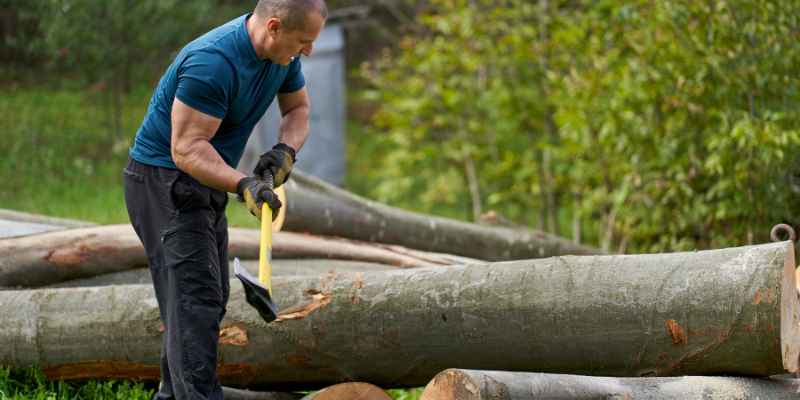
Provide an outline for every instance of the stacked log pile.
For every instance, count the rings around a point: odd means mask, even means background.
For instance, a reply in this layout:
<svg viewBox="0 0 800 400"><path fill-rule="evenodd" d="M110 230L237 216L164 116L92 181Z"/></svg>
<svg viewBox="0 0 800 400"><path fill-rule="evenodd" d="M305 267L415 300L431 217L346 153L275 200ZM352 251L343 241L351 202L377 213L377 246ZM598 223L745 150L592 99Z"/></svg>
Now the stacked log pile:
<svg viewBox="0 0 800 400"><path fill-rule="evenodd" d="M281 310L277 320L267 325L245 301L241 285L233 281L227 314L220 333L220 378L226 387L226 399L301 398L288 391L329 388L306 395L306 399L348 398L387 399L379 388L426 386L422 399L588 399L795 398L799 389L794 379L767 377L798 372L800 351L800 305L798 301L793 243L787 242L686 253L631 255L551 255L546 258L502 259L517 250L497 248L492 254L418 245L413 241L381 243L380 238L392 237L395 221L370 214L383 206L373 204L360 215L372 215L349 225L330 208L313 216L333 215L323 226L350 226L348 235L306 226L303 232L279 232L275 237L275 255L285 254L286 273L276 273L272 293ZM20 368L38 365L51 379L158 379L159 351L163 330L152 288L146 281L146 259L131 229L123 226L80 228L0 240L0 284L13 289L1 291L0 365ZM231 229L231 253L244 258L256 258L258 233L253 231ZM287 212L283 228L297 227L292 215L292 188L287 188ZM378 236L356 236L377 219ZM274 391L251 393L243 388ZM70 286L48 289L44 285Z"/></svg>
<svg viewBox="0 0 800 400"><path fill-rule="evenodd" d="M0 239L0 287L36 287L76 279L147 267L147 260L141 243L130 225L111 225L57 231L28 236ZM275 232L273 240L273 257L279 259L304 259L311 258L362 261L404 268L444 265L478 263L482 261L459 256L408 249L401 246L362 242L342 238L326 237L290 232ZM258 258L259 232L253 229L229 228L229 255L246 259Z"/></svg>

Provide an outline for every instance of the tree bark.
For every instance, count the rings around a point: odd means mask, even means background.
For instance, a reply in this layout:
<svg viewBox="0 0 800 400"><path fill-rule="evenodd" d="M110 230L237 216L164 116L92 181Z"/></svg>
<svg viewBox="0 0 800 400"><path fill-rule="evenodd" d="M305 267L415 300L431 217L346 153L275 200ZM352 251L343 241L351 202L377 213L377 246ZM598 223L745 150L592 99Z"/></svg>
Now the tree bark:
<svg viewBox="0 0 800 400"><path fill-rule="evenodd" d="M14 221L51 225L56 227L75 228L94 226L95 224L85 221L52 217L44 215L28 213L14 210L4 209L0 209L0 219Z"/></svg>
<svg viewBox="0 0 800 400"><path fill-rule="evenodd" d="M92 226L93 224L80 221L63 219L3 209L0 209L0 239L23 236L45 232L64 229L68 227L74 228Z"/></svg>
<svg viewBox="0 0 800 400"><path fill-rule="evenodd" d="M233 285L221 334L219 373L224 384L234 386L264 384L276 389L318 387L344 381L363 381L386 387L426 385L436 373L451 368L561 373L614 376L666 376L722 374L761 376L797 371L800 324L793 247L790 241L740 248L669 254L549 258L492 264L443 267L275 279L273 297L281 309L278 320L267 325L246 302L240 284ZM0 307L5 313L0 329L0 365L22 368L39 364L48 377L60 379L105 378L157 379L161 334L158 310L151 286L135 285L0 292Z"/></svg>
<svg viewBox="0 0 800 400"><path fill-rule="evenodd" d="M335 273L349 273L392 270L396 267L382 264L344 260L318 259L275 259L272 263L272 277L317 276L327 275L331 270ZM91 277L72 280L57 283L46 286L48 288L89 287L96 286L142 284L152 284L149 268L138 268L130 270L115 272ZM258 260L242 260L241 264L255 277L258 273Z"/></svg>
<svg viewBox="0 0 800 400"><path fill-rule="evenodd" d="M371 242L391 243L420 250L439 252L493 261L536 258L570 254L580 255L599 254L599 250L576 244L569 240L534 230L485 226L406 211L362 198L309 176L293 172L292 177L286 184L286 218L283 225L284 230L342 237Z"/></svg>
<svg viewBox="0 0 800 400"><path fill-rule="evenodd" d="M310 393L300 400L393 400L384 390L372 384L360 382L348 382L334 385L313 393Z"/></svg>
<svg viewBox="0 0 800 400"><path fill-rule="evenodd" d="M226 400L298 400L303 396L297 394L282 392L265 392L245 390L227 387L223 386L223 399Z"/></svg>
<svg viewBox="0 0 800 400"><path fill-rule="evenodd" d="M797 399L800 386L797 380L763 379L732 377L715 377L689 376L666 378L616 378L534 373L450 369L439 373L426 387L419 400L533 400L537 399L560 400L607 400L611 399L662 400L715 399L759 400L763 399L778 400Z"/></svg>
<svg viewBox="0 0 800 400"><path fill-rule="evenodd" d="M141 242L130 225L110 225L64 230L14 238L0 239L0 287L34 287L146 266L147 262ZM288 232L276 232L273 237L273 258L325 258L364 261L390 265L404 268L481 262L474 259L407 249L396 246L359 242L337 238L328 238ZM229 256L250 259L258 259L259 235L257 230L237 228L229 228Z"/></svg>

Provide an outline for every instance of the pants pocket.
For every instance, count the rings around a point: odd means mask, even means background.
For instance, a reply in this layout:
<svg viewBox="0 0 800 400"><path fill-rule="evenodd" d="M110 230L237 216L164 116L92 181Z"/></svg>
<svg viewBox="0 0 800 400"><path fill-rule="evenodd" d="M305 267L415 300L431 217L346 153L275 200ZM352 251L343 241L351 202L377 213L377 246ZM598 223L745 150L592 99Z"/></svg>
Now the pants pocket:
<svg viewBox="0 0 800 400"><path fill-rule="evenodd" d="M123 176L127 179L129 179L138 183L143 183L144 181L144 175L140 173L133 171L128 168L124 168L123 171Z"/></svg>
<svg viewBox="0 0 800 400"><path fill-rule="evenodd" d="M196 209L211 208L211 189L203 185L187 174L180 172L177 178L173 183L170 191L175 208L180 212Z"/></svg>

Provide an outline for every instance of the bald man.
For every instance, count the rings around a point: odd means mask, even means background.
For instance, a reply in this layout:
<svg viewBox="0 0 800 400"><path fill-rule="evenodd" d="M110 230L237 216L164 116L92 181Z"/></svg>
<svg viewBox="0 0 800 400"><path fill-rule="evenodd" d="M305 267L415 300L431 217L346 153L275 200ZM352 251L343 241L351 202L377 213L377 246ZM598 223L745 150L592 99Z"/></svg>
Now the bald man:
<svg viewBox="0 0 800 400"><path fill-rule="evenodd" d="M229 192L236 193L258 219L264 201L276 212L282 205L273 191L262 180L266 174L273 175L276 188L289 178L297 154L308 136L310 105L301 68L300 55L311 55L313 43L323 28L327 15L325 0L260 0L253 11L212 30L186 45L167 69L154 91L145 117L136 135L124 173L125 200L131 222L145 249L164 327L161 355L161 386L154 399L223 399L216 370L219 327L225 312L229 293L228 238L225 210ZM235 169L253 128L276 96L282 116L278 144L262 155L252 175L248 176Z"/></svg>

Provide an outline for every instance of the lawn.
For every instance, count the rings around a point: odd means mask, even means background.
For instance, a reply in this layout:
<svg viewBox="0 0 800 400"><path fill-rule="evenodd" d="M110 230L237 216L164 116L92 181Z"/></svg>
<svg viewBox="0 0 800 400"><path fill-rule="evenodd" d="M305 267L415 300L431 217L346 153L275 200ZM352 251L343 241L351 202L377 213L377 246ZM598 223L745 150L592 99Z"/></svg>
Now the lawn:
<svg viewBox="0 0 800 400"><path fill-rule="evenodd" d="M129 95L123 103L122 130L117 134L109 127L107 112L101 103L102 97L97 93L64 89L26 88L6 89L0 99L0 121L3 121L4 140L0 142L0 173L3 183L0 187L0 208L5 208L60 217L84 220L105 224L129 222L124 205L121 172L127 159L127 152L146 108L150 89L142 86ZM243 207L232 206L227 210L231 225L257 228L258 224Z"/></svg>

